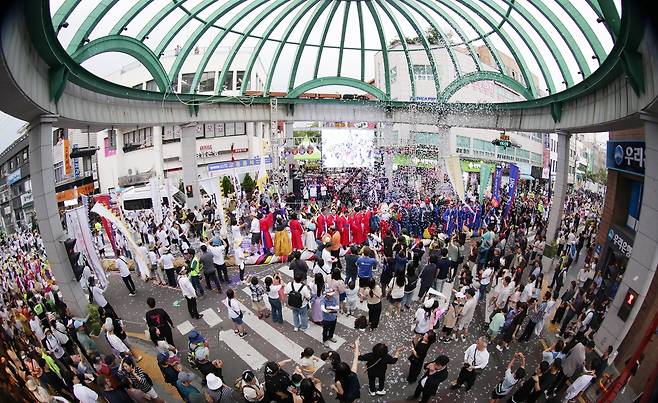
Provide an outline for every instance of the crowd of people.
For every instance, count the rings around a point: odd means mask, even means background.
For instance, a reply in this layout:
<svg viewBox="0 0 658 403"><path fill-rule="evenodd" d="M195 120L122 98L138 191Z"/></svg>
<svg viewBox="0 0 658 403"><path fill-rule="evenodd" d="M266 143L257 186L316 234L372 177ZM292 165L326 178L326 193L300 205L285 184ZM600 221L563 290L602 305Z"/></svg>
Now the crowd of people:
<svg viewBox="0 0 658 403"><path fill-rule="evenodd" d="M118 233L112 246L99 225L94 226L96 245L105 257L111 255L130 296L142 297L148 306L145 318L164 381L174 387L185 402L275 401L280 402L324 402L332 393L341 403L362 400L358 366L363 361L370 396L385 396L387 367L400 364L400 353L409 350L407 382L417 385L410 400L428 402L451 375L451 389L473 389L483 371L495 371L488 365L490 356L544 337L552 325L558 328L557 341L544 350L537 368L526 368L526 356L517 351L491 393L491 401L535 402L539 399L572 401L599 377L615 357L611 347L599 345L602 355L593 355L593 337L603 319L622 273L601 268L594 247L602 201L600 196L578 190L568 195L555 246L546 244L547 195L522 193L505 209L506 202L487 197L481 205L474 196L464 202L436 196L422 200L403 200L371 206L355 201L348 206L336 200L321 207L314 199L294 212L274 195L265 194L229 200L226 211L218 211L212 202L200 209L165 208L162 220L156 224L153 210L126 214L125 219L134 232L138 250L132 250ZM142 358L127 336L121 316L104 297L104 289L87 265L80 282L99 312L100 336L92 336L91 323L72 318L50 271L37 231L4 237L2 250L1 369L12 389L26 388L36 401L163 401L154 388L154 380L138 365ZM176 345L173 335L174 322L152 296L138 294L128 266L136 253L143 255L147 266L136 269L144 280L180 290L192 319L201 319L196 300L210 290L217 292L238 336L245 337L244 308L232 286L239 282L249 287L252 307L259 319L283 324L282 308L287 305L293 312L293 331L306 331L312 322L322 326L322 340L327 351L317 357L311 347L305 349L299 362L268 362L261 373L246 369L235 382L223 379L223 361L210 359L210 342L196 330L189 333L187 346ZM338 315L353 315L355 329L368 330L382 339L365 353L356 339L351 360L342 360L338 352L331 350ZM279 274L247 276L244 261L251 255L284 256L294 279L288 282ZM376 332L382 320L390 320L407 312L413 313L410 347L389 347L386 335ZM431 355L434 343L450 344L456 340L476 340L463 353ZM315 375L319 361L329 362L334 380L327 387ZM464 362L458 373L447 373L450 360ZM546 248L554 248L550 267L545 267ZM97 339L105 339L111 350L103 355ZM360 315L359 303L365 303L368 315ZM486 333L478 334L478 323L485 323ZM234 278L226 266L236 267ZM573 281L567 276L577 271Z"/></svg>

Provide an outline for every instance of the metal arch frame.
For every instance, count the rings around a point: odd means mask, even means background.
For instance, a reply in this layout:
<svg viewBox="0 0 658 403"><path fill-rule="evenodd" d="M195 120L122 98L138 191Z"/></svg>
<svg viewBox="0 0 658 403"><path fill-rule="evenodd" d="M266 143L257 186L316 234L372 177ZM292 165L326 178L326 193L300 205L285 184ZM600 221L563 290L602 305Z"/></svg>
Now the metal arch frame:
<svg viewBox="0 0 658 403"><path fill-rule="evenodd" d="M408 72L410 80L412 100L416 100L416 81L415 76L413 70L413 66L409 52L408 45L397 20L388 7L383 4L381 0L375 0L380 6L389 19L393 25L396 31L404 52L408 67Z"/></svg>
<svg viewBox="0 0 658 403"><path fill-rule="evenodd" d="M174 78L177 78L184 62L189 54L196 45L200 39L214 23L227 13L243 2L239 0L232 0L225 3L212 13L208 20L205 24L198 27L181 48L172 65L169 71L169 76L170 82L174 82ZM224 34L229 33L226 30Z"/></svg>
<svg viewBox="0 0 658 403"><path fill-rule="evenodd" d="M293 18L292 23L287 26L281 38L281 42L278 45L272 58L269 70L266 76L263 90L264 94L269 94L272 81L275 73L279 58L288 39L293 30L294 30L299 22L306 14L309 10L317 5L320 0L307 0L305 4L301 8ZM280 16L276 18L278 19L277 26L284 18L279 19ZM271 33L270 31L267 36L268 38ZM286 17L287 15L282 16Z"/></svg>
<svg viewBox="0 0 658 403"><path fill-rule="evenodd" d="M531 26L541 39L548 47L559 68L563 80L569 88L573 83L573 77L554 41L548 33L538 21L523 7L509 0L502 0L509 5L509 16L507 18L508 24L524 38L526 38L536 49L537 45L534 40L527 35L527 31L512 17L511 10L515 11ZM500 14L503 10L492 0L481 0L498 13ZM536 53L541 57L541 52ZM538 62L541 69L541 61ZM514 28L518 26L518 30ZM547 67L549 73L550 71Z"/></svg>
<svg viewBox="0 0 658 403"><path fill-rule="evenodd" d="M439 7L436 7L436 4L432 2L428 2L425 0L417 0L422 4L429 8L442 18L457 34L468 49L477 71L482 70L482 64L480 60L477 56L477 53L470 42L468 41L467 37L462 29L452 17ZM470 23L466 23L470 26Z"/></svg>
<svg viewBox="0 0 658 403"><path fill-rule="evenodd" d="M136 37L137 40L143 41L161 21L162 21L174 10L181 4L187 0L171 0L171 2L166 5L143 26Z"/></svg>
<svg viewBox="0 0 658 403"><path fill-rule="evenodd" d="M390 69L388 55L388 48L382 27L378 12L369 0L366 4L371 15L374 21L377 28L379 38L383 61L384 66L384 75L385 91L386 95L390 100L391 92Z"/></svg>
<svg viewBox="0 0 658 403"><path fill-rule="evenodd" d="M600 41L599 41L598 37L577 8L572 5L570 0L554 0L556 4L558 4L579 28L579 29L583 34L597 57L599 66L607 56ZM541 0L529 0L533 3L543 1Z"/></svg>
<svg viewBox="0 0 658 403"><path fill-rule="evenodd" d="M317 78L318 73L323 51L326 38L328 34L330 24L334 17L335 13L336 13L341 2L336 1L332 7L328 15L323 28L323 32L320 43L314 69L313 79Z"/></svg>
<svg viewBox="0 0 658 403"><path fill-rule="evenodd" d="M151 74L161 91L164 91L168 86L168 79L166 71L155 54L145 45L141 42L131 37L118 35L111 35L96 39L79 49L70 56L79 64L90 58L99 54L110 52L120 52L131 56L138 60Z"/></svg>
<svg viewBox="0 0 658 403"><path fill-rule="evenodd" d="M328 2L323 2L316 10L307 22L307 23L300 40L300 44L297 49L292 67L288 85L288 90L291 91L294 87L297 75L297 72L302 55L313 27L314 27L320 17L324 12L330 3Z"/></svg>
<svg viewBox="0 0 658 403"><path fill-rule="evenodd" d="M407 20L411 24L419 38L427 44L430 55L431 53L430 45L424 33L415 19L400 3L404 3L408 7L412 9L417 13L432 27L437 30L440 40L444 45L449 56L457 77L461 76L462 73L460 64L455 55L454 48L448 44L446 37L433 17L428 14L425 10L406 0L384 0L394 6ZM435 64L432 56L431 63Z"/></svg>
<svg viewBox="0 0 658 403"><path fill-rule="evenodd" d="M468 73L448 85L437 99L438 102L448 102L453 95L462 88L475 82L482 81L494 81L504 85L517 92L527 100L530 100L534 98L533 94L524 86L516 80L504 74L494 71L489 71L483 70L483 71Z"/></svg>
<svg viewBox="0 0 658 403"><path fill-rule="evenodd" d="M579 66L580 71L584 77L588 76L591 72L588 62L584 56L581 48L579 48L574 38L566 27L554 13L540 1L534 0L529 0L529 3L533 5L555 29L562 38L569 48L576 61Z"/></svg>
<svg viewBox="0 0 658 403"><path fill-rule="evenodd" d="M539 94L537 89L536 84L532 78L532 74L526 63L525 59L520 57L520 52L519 50L506 32L498 28L496 23L488 12L478 5L468 0L461 0L459 3L468 8L481 18L484 21L497 33L499 37L511 52L511 55L515 60L520 69L524 79L524 83L531 91L535 96Z"/></svg>
<svg viewBox="0 0 658 403"><path fill-rule="evenodd" d="M155 55L160 55L167 47L180 31L191 21L197 17L197 15L212 5L217 2L214 0L204 0L196 5L191 11L177 21L175 25L170 29L167 32L159 43L154 50Z"/></svg>
<svg viewBox="0 0 658 403"><path fill-rule="evenodd" d="M150 0L139 0L132 8L121 17L110 31L110 35L111 34L119 35L137 15L147 7L152 1Z"/></svg>
<svg viewBox="0 0 658 403"><path fill-rule="evenodd" d="M55 32L59 32L61 30L62 26L81 1L82 0L66 0L56 11L52 17L52 21Z"/></svg>
<svg viewBox="0 0 658 403"><path fill-rule="evenodd" d="M360 55L361 57L360 62L361 76L361 81L365 81L365 39L363 19L363 12L361 2L357 2L357 13L360 24L360 40L361 46Z"/></svg>
<svg viewBox="0 0 658 403"><path fill-rule="evenodd" d="M341 38L339 48L339 56L337 66L337 76L339 77L341 76L344 47L347 24L349 17L350 8L351 2L347 1L349 2L345 2L345 6L343 16L343 21L341 34Z"/></svg>
<svg viewBox="0 0 658 403"><path fill-rule="evenodd" d="M97 25L102 19L119 0L101 0L98 4L89 14L85 20L76 31L67 48L67 51L70 55L79 49Z"/></svg>
<svg viewBox="0 0 658 403"><path fill-rule="evenodd" d="M372 95L378 99L384 101L388 100L389 96L378 88L372 85L356 79L347 77L322 77L324 78L314 79L295 87L292 91L287 94L286 98L296 98L305 92L320 87L336 85L350 87L364 91Z"/></svg>
<svg viewBox="0 0 658 403"><path fill-rule="evenodd" d="M480 25L467 14L459 7L449 1L443 0L435 0L438 2L460 16L480 37L475 40L482 39L493 58L500 72L507 75L507 67L501 62L498 49L493 45L489 39L490 34L483 31ZM475 11L473 12L482 19L492 28L492 32L498 32L499 30L495 24L483 17ZM430 1L432 0L419 0L435 11L439 8ZM473 11L472 7L466 6L467 7ZM476 41L467 41L468 45L469 43ZM511 56L516 59L515 55Z"/></svg>
<svg viewBox="0 0 658 403"><path fill-rule="evenodd" d="M298 7L303 4L303 0L274 0L274 3L270 6L276 6L276 8L290 1L293 1L280 13L276 17L268 26L257 44L248 61L245 69L245 73L240 90L241 96L245 92L249 84L253 68L266 41L275 29L288 14ZM238 41L235 42L231 50L232 57L226 59L220 78L223 78L230 67L237 52L241 47L246 39L248 34L266 18L269 14L261 13L257 18L250 23L249 29L245 31ZM267 94L264 86L263 93Z"/></svg>

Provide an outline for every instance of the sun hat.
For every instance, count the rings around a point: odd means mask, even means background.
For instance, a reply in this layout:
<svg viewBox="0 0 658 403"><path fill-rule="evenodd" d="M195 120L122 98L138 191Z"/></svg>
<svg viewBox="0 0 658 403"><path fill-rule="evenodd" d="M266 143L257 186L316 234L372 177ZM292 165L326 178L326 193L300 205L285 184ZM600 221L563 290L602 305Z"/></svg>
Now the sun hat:
<svg viewBox="0 0 658 403"><path fill-rule="evenodd" d="M220 388L223 384L222 380L214 374L213 373L209 373L206 377L207 387L211 390L216 390Z"/></svg>
<svg viewBox="0 0 658 403"><path fill-rule="evenodd" d="M188 338L191 343L200 343L205 341L205 340L196 330L192 330L188 335Z"/></svg>
<svg viewBox="0 0 658 403"><path fill-rule="evenodd" d="M424 307L430 309L428 308L432 308L435 302L435 299L433 298L428 298L424 303Z"/></svg>
<svg viewBox="0 0 658 403"><path fill-rule="evenodd" d="M167 361L169 357L167 353L161 352L162 353L158 353L157 358L157 362L161 364L162 363Z"/></svg>
<svg viewBox="0 0 658 403"><path fill-rule="evenodd" d="M81 328L79 327L83 326L83 322L79 320L74 320L73 323L73 327L76 329Z"/></svg>
<svg viewBox="0 0 658 403"><path fill-rule="evenodd" d="M194 354L197 360L204 360L208 357L209 353L209 352L208 348L204 347L200 347L196 349Z"/></svg>

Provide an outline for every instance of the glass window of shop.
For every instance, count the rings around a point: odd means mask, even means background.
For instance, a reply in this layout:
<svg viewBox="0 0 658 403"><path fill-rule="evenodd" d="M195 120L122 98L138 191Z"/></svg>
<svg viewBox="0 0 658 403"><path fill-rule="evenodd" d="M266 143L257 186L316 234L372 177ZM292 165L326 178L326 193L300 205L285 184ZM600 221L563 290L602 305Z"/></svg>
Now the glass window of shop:
<svg viewBox="0 0 658 403"><path fill-rule="evenodd" d="M191 87L195 74L196 73L183 73L181 77L181 93L190 93Z"/></svg>
<svg viewBox="0 0 658 403"><path fill-rule="evenodd" d="M521 162L529 162L530 154L529 150L525 150L520 148L515 151L516 156L514 160Z"/></svg>
<svg viewBox="0 0 658 403"><path fill-rule="evenodd" d="M496 146L487 141L479 139L473 139L473 150L475 155L490 157L495 157Z"/></svg>
<svg viewBox="0 0 658 403"><path fill-rule="evenodd" d="M515 147L504 147L496 146L497 156L498 158L508 160L513 160L515 155Z"/></svg>
<svg viewBox="0 0 658 403"><path fill-rule="evenodd" d="M236 74L236 84L235 89L237 90L241 89L244 79L245 71L237 71Z"/></svg>
<svg viewBox="0 0 658 403"><path fill-rule="evenodd" d="M433 75L432 70L430 65L413 65L413 73L416 80L431 80L433 79Z"/></svg>
<svg viewBox="0 0 658 403"><path fill-rule="evenodd" d="M469 137L457 135L456 138L456 152L458 153L465 154L469 154L470 152L470 148L471 138Z"/></svg>
<svg viewBox="0 0 658 403"><path fill-rule="evenodd" d="M204 72L202 75L199 83L199 87L198 91L201 92L210 92L214 91L215 79L215 72L213 71L207 71L209 72Z"/></svg>
<svg viewBox="0 0 658 403"><path fill-rule="evenodd" d="M531 162L534 164L541 164L543 160L543 159L542 155L537 153L531 152Z"/></svg>
<svg viewBox="0 0 658 403"><path fill-rule="evenodd" d="M233 71L228 71L226 74L225 79L223 84L222 82L222 91L234 90L233 81Z"/></svg>

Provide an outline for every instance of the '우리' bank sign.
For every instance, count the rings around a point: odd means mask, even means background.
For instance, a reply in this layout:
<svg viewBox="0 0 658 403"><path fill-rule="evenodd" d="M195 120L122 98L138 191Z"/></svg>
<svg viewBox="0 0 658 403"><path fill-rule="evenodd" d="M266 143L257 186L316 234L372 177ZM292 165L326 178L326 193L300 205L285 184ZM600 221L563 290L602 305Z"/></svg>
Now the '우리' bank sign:
<svg viewBox="0 0 658 403"><path fill-rule="evenodd" d="M620 171L637 175L644 175L646 162L645 142L639 141L608 141L607 146L606 165L608 169Z"/></svg>

